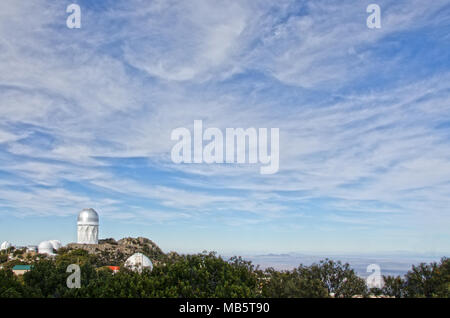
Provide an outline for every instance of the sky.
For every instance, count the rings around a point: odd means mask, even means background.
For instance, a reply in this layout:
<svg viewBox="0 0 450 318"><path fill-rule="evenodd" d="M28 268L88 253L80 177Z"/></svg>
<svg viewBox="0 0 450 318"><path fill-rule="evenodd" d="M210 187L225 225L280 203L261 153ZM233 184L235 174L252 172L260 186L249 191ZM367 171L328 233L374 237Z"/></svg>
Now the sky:
<svg viewBox="0 0 450 318"><path fill-rule="evenodd" d="M58 239L65 243L76 241L76 216L81 209L91 207L100 214L100 238L147 236L165 251L191 252L214 251L221 253L268 253L309 252L351 253L406 252L450 256L450 2L446 0L345 1L337 0L299 1L281 0L193 1L100 1L1 0L0 5L0 241L8 240L17 245L36 244L43 240ZM263 176L256 164L173 164L171 132L178 127L193 128L194 120L202 120L204 128L280 128L280 160L278 173ZM381 29L368 29L366 7L373 2L381 7ZM68 29L66 7L74 2L81 7L81 28Z"/></svg>

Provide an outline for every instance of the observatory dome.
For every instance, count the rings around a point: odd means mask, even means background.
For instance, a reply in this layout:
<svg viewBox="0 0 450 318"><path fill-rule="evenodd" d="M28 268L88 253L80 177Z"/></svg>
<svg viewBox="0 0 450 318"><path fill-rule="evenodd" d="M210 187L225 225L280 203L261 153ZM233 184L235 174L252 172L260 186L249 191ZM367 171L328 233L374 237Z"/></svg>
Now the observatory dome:
<svg viewBox="0 0 450 318"><path fill-rule="evenodd" d="M4 242L0 245L0 250L5 250L11 247L12 246L10 242L6 241Z"/></svg>
<svg viewBox="0 0 450 318"><path fill-rule="evenodd" d="M90 208L88 209L84 209L79 213L77 222L78 222L79 225L98 225L99 223L99 218L97 213L94 209Z"/></svg>
<svg viewBox="0 0 450 318"><path fill-rule="evenodd" d="M143 272L141 271L145 268L152 270L153 266L153 265L149 258L143 254L141 253L135 253L126 260L125 265L127 267L134 271Z"/></svg>
<svg viewBox="0 0 450 318"><path fill-rule="evenodd" d="M54 250L57 250L62 247L62 245L60 241L58 240L52 240L48 241L52 244Z"/></svg>
<svg viewBox="0 0 450 318"><path fill-rule="evenodd" d="M99 217L97 213L94 209L90 208L88 209L84 209L79 213L77 221L77 234L78 238L77 242L80 244L98 244L99 224Z"/></svg>
<svg viewBox="0 0 450 318"><path fill-rule="evenodd" d="M38 253L43 254L53 255L53 246L51 242L49 241L44 241L40 243L38 247Z"/></svg>

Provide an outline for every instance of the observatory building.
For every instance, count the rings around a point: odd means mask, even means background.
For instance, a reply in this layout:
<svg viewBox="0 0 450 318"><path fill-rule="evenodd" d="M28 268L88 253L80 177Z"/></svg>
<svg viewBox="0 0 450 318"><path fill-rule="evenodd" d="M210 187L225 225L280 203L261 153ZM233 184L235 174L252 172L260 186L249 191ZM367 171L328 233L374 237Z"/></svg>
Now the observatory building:
<svg viewBox="0 0 450 318"><path fill-rule="evenodd" d="M41 242L37 248L38 253L40 254L55 255L55 253L53 253L63 246L62 245L61 242L57 240L48 240L50 241L45 241ZM33 247L28 247L29 252Z"/></svg>
<svg viewBox="0 0 450 318"><path fill-rule="evenodd" d="M6 241L2 243L0 247L0 250L6 250L10 248L11 247L12 247L11 243L7 241Z"/></svg>
<svg viewBox="0 0 450 318"><path fill-rule="evenodd" d="M53 244L49 241L44 241L40 243L38 247L38 253L41 254L54 255L54 248Z"/></svg>
<svg viewBox="0 0 450 318"><path fill-rule="evenodd" d="M84 209L79 213L77 222L78 244L98 244L98 238L99 218L97 213L94 209L90 208L88 209Z"/></svg>
<svg viewBox="0 0 450 318"><path fill-rule="evenodd" d="M135 253L127 259L125 263L125 267L129 268L134 271L136 271L140 273L142 272L144 268L148 268L151 271L153 269L153 265L149 258L143 254L141 253Z"/></svg>
<svg viewBox="0 0 450 318"><path fill-rule="evenodd" d="M54 250L57 250L62 247L62 245L60 241L58 240L52 240L48 241L52 244Z"/></svg>

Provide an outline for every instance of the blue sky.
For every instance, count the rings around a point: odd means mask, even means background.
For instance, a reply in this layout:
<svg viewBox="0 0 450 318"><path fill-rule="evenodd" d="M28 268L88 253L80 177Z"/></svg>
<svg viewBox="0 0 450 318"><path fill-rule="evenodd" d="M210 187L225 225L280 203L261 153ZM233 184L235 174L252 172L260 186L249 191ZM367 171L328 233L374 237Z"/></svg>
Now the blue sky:
<svg viewBox="0 0 450 318"><path fill-rule="evenodd" d="M221 253L310 252L344 252L367 253L403 251L448 255L450 243L450 7L449 1L215 1L32 1L9 0L0 2L0 239L19 244L36 244L45 239L58 239L65 243L76 241L76 215L84 207L96 208L101 218L100 237L146 236L168 251L193 252L212 249ZM180 126L192 129L193 121L202 119L204 127L280 128L280 170L274 175L260 175L258 165L172 164L170 131ZM82 29L66 28L66 7L73 2L81 6ZM366 7L373 2L381 6L382 29L368 29Z"/></svg>

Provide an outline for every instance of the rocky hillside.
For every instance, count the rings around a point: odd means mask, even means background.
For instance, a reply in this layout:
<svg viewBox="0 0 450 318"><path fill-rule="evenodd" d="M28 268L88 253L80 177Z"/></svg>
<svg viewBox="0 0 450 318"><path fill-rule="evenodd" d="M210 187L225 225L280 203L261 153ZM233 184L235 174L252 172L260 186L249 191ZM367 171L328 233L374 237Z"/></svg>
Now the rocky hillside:
<svg viewBox="0 0 450 318"><path fill-rule="evenodd" d="M99 263L106 265L121 265L129 257L135 253L140 252L149 257L154 262L162 261L165 257L165 255L159 247L152 241L146 238L140 237L136 238L124 238L118 241L111 238L107 239L99 240L99 244L94 244L90 245L73 243L67 245L62 252L66 253L78 249L85 250L90 254L95 255L98 259Z"/></svg>

